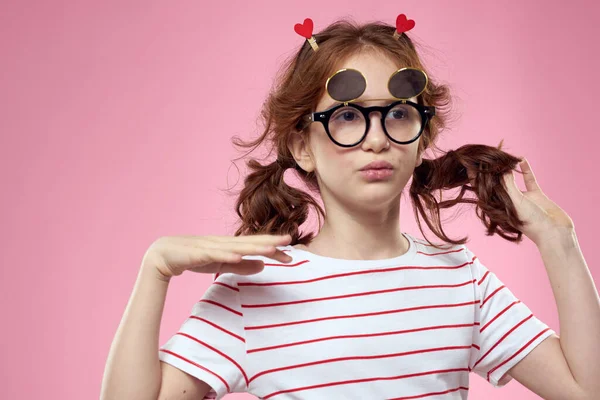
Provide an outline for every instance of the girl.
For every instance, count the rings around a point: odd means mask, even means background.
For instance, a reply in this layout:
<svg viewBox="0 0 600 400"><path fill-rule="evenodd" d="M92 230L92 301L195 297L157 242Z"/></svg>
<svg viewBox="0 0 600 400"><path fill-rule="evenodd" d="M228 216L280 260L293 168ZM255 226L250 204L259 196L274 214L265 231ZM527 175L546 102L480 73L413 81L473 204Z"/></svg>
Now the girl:
<svg viewBox="0 0 600 400"><path fill-rule="evenodd" d="M395 28L378 22L359 26L340 20L313 37L310 18L295 27L307 40L296 56L291 59L263 108L267 129L255 142L235 144L253 149L268 140L277 153L277 160L265 166L253 161L236 206L242 223L234 236L185 236L160 238L146 251L135 287L110 352L102 390L102 399L176 399L221 398L231 392L249 392L262 399L467 399L471 371L499 387L514 378L545 399L593 399L600 391L600 300L576 240L572 219L542 193L526 160L485 145L467 145L433 160L422 158L425 150L433 147L447 119L448 88L430 79L407 32L415 23L400 14ZM446 236L440 222L440 210L461 203L473 203L488 232L518 243L524 234L538 245L556 297L562 331L561 337L540 320L465 246L466 238L456 240ZM217 275L178 332L156 352L162 311L169 281L186 270ZM432 232L449 245L442 247L401 230L399 208L402 192L412 176L410 193L418 223L422 217ZM287 185L282 177L287 168L292 168L310 189L320 194L325 210L310 195ZM316 236L299 232L307 217L310 205L325 219ZM461 187L456 199L438 200L432 192ZM528 191L519 191L513 173L519 163Z"/></svg>

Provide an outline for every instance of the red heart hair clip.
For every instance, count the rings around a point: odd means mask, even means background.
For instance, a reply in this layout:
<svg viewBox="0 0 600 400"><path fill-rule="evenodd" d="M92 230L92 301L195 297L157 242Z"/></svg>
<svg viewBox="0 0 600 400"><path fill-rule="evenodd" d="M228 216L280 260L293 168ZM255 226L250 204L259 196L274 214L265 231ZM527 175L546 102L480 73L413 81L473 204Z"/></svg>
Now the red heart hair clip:
<svg viewBox="0 0 600 400"><path fill-rule="evenodd" d="M399 14L396 19L396 31L394 32L394 36L396 39L400 37L401 34L410 30L414 28L415 24L415 20L407 20L406 15L404 14Z"/></svg>
<svg viewBox="0 0 600 400"><path fill-rule="evenodd" d="M297 23L294 27L295 32L304 37L309 40L312 36L313 28L313 23L312 19L308 18L306 18L302 24Z"/></svg>
<svg viewBox="0 0 600 400"><path fill-rule="evenodd" d="M319 49L319 47L313 35L313 21L309 18L305 18L302 24L298 23L294 24L294 31L298 34L305 38L309 43L315 52ZM399 14L396 19L396 30L393 35L395 39L398 39L402 33L406 32L414 28L415 24L415 20L408 20L405 14Z"/></svg>
<svg viewBox="0 0 600 400"><path fill-rule="evenodd" d="M313 22L311 18L306 18L302 24L297 23L294 27L294 31L300 35L306 38L313 49L316 52L319 48L313 35L312 36L313 28Z"/></svg>

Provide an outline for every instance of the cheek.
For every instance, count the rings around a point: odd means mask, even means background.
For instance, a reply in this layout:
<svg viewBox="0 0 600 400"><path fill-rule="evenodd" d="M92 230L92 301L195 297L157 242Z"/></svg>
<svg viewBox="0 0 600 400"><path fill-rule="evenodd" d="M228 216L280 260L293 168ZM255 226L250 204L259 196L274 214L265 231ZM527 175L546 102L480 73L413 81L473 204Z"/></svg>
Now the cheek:
<svg viewBox="0 0 600 400"><path fill-rule="evenodd" d="M331 141L324 130L323 128L322 131L316 132L314 136L312 136L313 148L313 153L315 156L317 165L317 169L321 169L323 171L331 171L331 173L327 172L328 176L333 177L346 174L346 171L350 171L354 168L353 161L353 153L357 149L348 149L337 146Z"/></svg>
<svg viewBox="0 0 600 400"><path fill-rule="evenodd" d="M337 186L341 189L344 187L350 187L349 183L354 180L355 171L359 168L357 165L357 158L360 159L360 154L357 154L354 150L332 148L333 144L323 153L323 158L321 161L323 170L326 171L322 177L332 185Z"/></svg>

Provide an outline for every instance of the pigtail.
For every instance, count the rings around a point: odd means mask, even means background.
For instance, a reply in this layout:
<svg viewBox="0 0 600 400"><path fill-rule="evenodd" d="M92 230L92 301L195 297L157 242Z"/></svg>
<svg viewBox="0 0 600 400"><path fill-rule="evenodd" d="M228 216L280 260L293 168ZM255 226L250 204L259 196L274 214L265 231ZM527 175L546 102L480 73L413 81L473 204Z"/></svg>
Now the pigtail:
<svg viewBox="0 0 600 400"><path fill-rule="evenodd" d="M309 207L313 206L323 217L324 213L321 207L310 195L287 184L284 179L284 174L288 164L284 161L278 160L267 165L263 165L251 158L247 164L251 172L246 176L243 187L236 202L236 212L240 219L240 226L234 236L242 235L263 234L290 234L292 238L291 244L307 244L313 239L313 232L303 235L298 228L307 220L309 213Z"/></svg>
<svg viewBox="0 0 600 400"><path fill-rule="evenodd" d="M479 144L469 144L448 152L437 159L424 159L421 165L415 168L410 189L410 196L413 203L415 216L420 230L425 238L419 215L422 216L430 230L443 241L454 244L463 244L467 242L468 237L454 240L448 237L443 230L440 217L440 210L452 207L461 203L476 205L476 213L486 228L487 236L497 234L507 240L515 242L521 242L523 221L519 219L503 181L502 176L510 171L515 170L521 159L500 150L501 144L498 148ZM456 197L442 201L442 190L461 188ZM440 192L440 201L432 194L436 191ZM464 196L468 193L474 193L474 198Z"/></svg>

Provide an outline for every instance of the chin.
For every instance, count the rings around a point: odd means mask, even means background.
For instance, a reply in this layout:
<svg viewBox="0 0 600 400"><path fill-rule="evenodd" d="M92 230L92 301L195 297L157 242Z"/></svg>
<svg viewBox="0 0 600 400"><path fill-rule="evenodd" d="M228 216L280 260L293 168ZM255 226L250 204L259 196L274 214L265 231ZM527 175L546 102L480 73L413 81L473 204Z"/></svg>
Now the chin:
<svg viewBox="0 0 600 400"><path fill-rule="evenodd" d="M389 186L385 187L382 185L376 188L374 184L369 187L358 188L346 195L353 199L351 200L363 209L372 211L381 210L386 204L390 204L396 201L399 201L402 190L402 188Z"/></svg>

